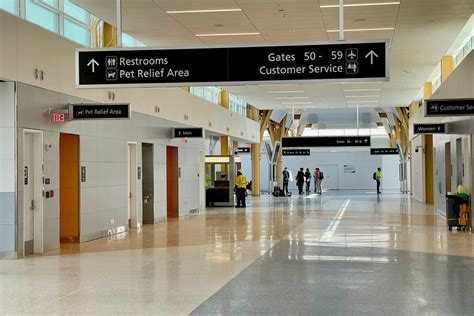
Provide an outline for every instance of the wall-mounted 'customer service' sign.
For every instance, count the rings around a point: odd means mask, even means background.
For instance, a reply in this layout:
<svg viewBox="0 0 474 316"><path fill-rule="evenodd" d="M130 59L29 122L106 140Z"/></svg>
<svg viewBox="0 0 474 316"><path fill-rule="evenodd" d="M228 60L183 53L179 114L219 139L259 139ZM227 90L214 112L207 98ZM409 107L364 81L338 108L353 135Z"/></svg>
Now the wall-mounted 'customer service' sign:
<svg viewBox="0 0 474 316"><path fill-rule="evenodd" d="M272 83L326 81L389 81L389 57L387 40L377 42L348 42L314 43L295 45L266 46L171 49L129 48L92 50L88 49L80 49L76 51L76 85L80 88L120 87L165 86L180 86L188 84L199 85L230 85L256 83Z"/></svg>
<svg viewBox="0 0 474 316"><path fill-rule="evenodd" d="M450 99L446 100L425 100L425 116L429 117L430 116L470 116L474 115L474 99Z"/></svg>
<svg viewBox="0 0 474 316"><path fill-rule="evenodd" d="M126 120L130 119L130 104L124 104L69 104L69 120Z"/></svg>

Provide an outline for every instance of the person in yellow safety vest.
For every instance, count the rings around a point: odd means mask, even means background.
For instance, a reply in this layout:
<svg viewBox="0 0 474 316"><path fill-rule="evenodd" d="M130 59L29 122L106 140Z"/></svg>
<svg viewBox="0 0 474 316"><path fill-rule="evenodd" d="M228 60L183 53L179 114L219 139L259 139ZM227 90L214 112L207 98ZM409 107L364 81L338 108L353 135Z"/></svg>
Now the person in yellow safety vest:
<svg viewBox="0 0 474 316"><path fill-rule="evenodd" d="M241 170L239 170L235 179L236 194L237 202L237 206L235 207L246 207L246 188L248 183L245 176L243 174Z"/></svg>
<svg viewBox="0 0 474 316"><path fill-rule="evenodd" d="M377 184L377 194L379 194L381 193L380 188L382 177L382 172L381 168L378 168L376 172L374 174L374 180L376 180Z"/></svg>
<svg viewBox="0 0 474 316"><path fill-rule="evenodd" d="M209 187L211 182L211 178L209 174L207 172L205 175L205 187L207 188Z"/></svg>

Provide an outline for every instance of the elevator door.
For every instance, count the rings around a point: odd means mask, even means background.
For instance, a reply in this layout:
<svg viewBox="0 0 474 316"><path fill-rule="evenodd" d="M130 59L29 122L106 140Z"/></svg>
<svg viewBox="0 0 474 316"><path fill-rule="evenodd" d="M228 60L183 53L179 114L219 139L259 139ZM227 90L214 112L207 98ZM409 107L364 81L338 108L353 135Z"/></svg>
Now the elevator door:
<svg viewBox="0 0 474 316"><path fill-rule="evenodd" d="M128 210L129 228L138 228L137 211L137 198L136 194L137 190L136 191L137 185L137 143L128 143L128 166L129 170L128 171L128 202L129 200L128 206Z"/></svg>
<svg viewBox="0 0 474 316"><path fill-rule="evenodd" d="M34 162L34 138L33 134L27 133L24 138L24 194L25 212L24 225L25 233L24 231L25 243L25 255L33 254L34 242L34 222L35 200L34 194L35 186L35 180L34 173L35 175Z"/></svg>
<svg viewBox="0 0 474 316"><path fill-rule="evenodd" d="M179 177L178 156L178 147L167 146L167 176L166 174L167 182L167 218L175 218L179 217L179 188L178 181Z"/></svg>
<svg viewBox="0 0 474 316"><path fill-rule="evenodd" d="M143 173L142 182L143 218L143 224L154 224L154 152L153 154L154 149L153 144L148 144L142 143L142 161Z"/></svg>
<svg viewBox="0 0 474 316"><path fill-rule="evenodd" d="M43 174L43 164L42 133L34 131L25 131L23 141L23 202L23 227L24 255L28 255L34 253L43 253L43 196L42 198L43 186L42 182Z"/></svg>
<svg viewBox="0 0 474 316"><path fill-rule="evenodd" d="M79 212L79 140L79 136L70 134L61 133L60 136L60 241L63 243L75 243L79 242L80 229Z"/></svg>

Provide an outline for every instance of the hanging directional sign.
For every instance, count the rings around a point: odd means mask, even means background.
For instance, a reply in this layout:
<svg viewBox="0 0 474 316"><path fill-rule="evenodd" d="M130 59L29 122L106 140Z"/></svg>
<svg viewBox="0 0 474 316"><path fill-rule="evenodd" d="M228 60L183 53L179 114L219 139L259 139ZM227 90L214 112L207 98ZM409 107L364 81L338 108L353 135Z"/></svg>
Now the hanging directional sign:
<svg viewBox="0 0 474 316"><path fill-rule="evenodd" d="M474 115L474 99L451 99L447 100L425 100L425 117L436 116L470 116Z"/></svg>
<svg viewBox="0 0 474 316"><path fill-rule="evenodd" d="M236 151L236 153L240 154L245 153L249 153L251 152L251 148L249 147L238 147Z"/></svg>
<svg viewBox="0 0 474 316"><path fill-rule="evenodd" d="M371 148L370 150L370 154L373 155L397 155L399 154L399 150L396 148Z"/></svg>
<svg viewBox="0 0 474 316"><path fill-rule="evenodd" d="M76 84L78 88L124 87L161 86L180 86L188 84L199 85L229 85L259 83L285 83L323 81L388 81L389 77L388 63L389 59L387 40L377 42L349 42L315 43L292 45L215 48L161 49L103 49L99 50L79 49L76 53Z"/></svg>
<svg viewBox="0 0 474 316"><path fill-rule="evenodd" d="M202 138L203 136L203 129L201 128L174 128L173 131L173 137L176 138Z"/></svg>
<svg viewBox="0 0 474 316"><path fill-rule="evenodd" d="M282 142L283 148L314 147L342 147L346 146L351 147L362 147L371 145L371 141L370 137L362 136L336 136L334 137L283 137Z"/></svg>
<svg viewBox="0 0 474 316"><path fill-rule="evenodd" d="M68 114L69 120L126 120L130 119L130 104L84 104L81 103L77 104L69 104Z"/></svg>
<svg viewBox="0 0 474 316"><path fill-rule="evenodd" d="M446 131L445 124L414 124L414 134L444 134Z"/></svg>
<svg viewBox="0 0 474 316"><path fill-rule="evenodd" d="M282 151L282 155L285 156L310 156L310 149L283 149Z"/></svg>

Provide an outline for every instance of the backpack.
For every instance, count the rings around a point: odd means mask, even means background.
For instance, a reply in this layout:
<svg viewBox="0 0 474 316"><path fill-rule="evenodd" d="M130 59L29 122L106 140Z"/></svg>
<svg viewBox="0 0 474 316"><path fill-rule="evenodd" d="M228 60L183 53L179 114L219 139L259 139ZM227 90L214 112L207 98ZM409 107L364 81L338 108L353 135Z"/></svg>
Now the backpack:
<svg viewBox="0 0 474 316"><path fill-rule="evenodd" d="M376 180L377 179L376 172L374 172L373 175L373 180Z"/></svg>
<svg viewBox="0 0 474 316"><path fill-rule="evenodd" d="M323 172L320 172L320 180L323 180L324 178L324 176Z"/></svg>

